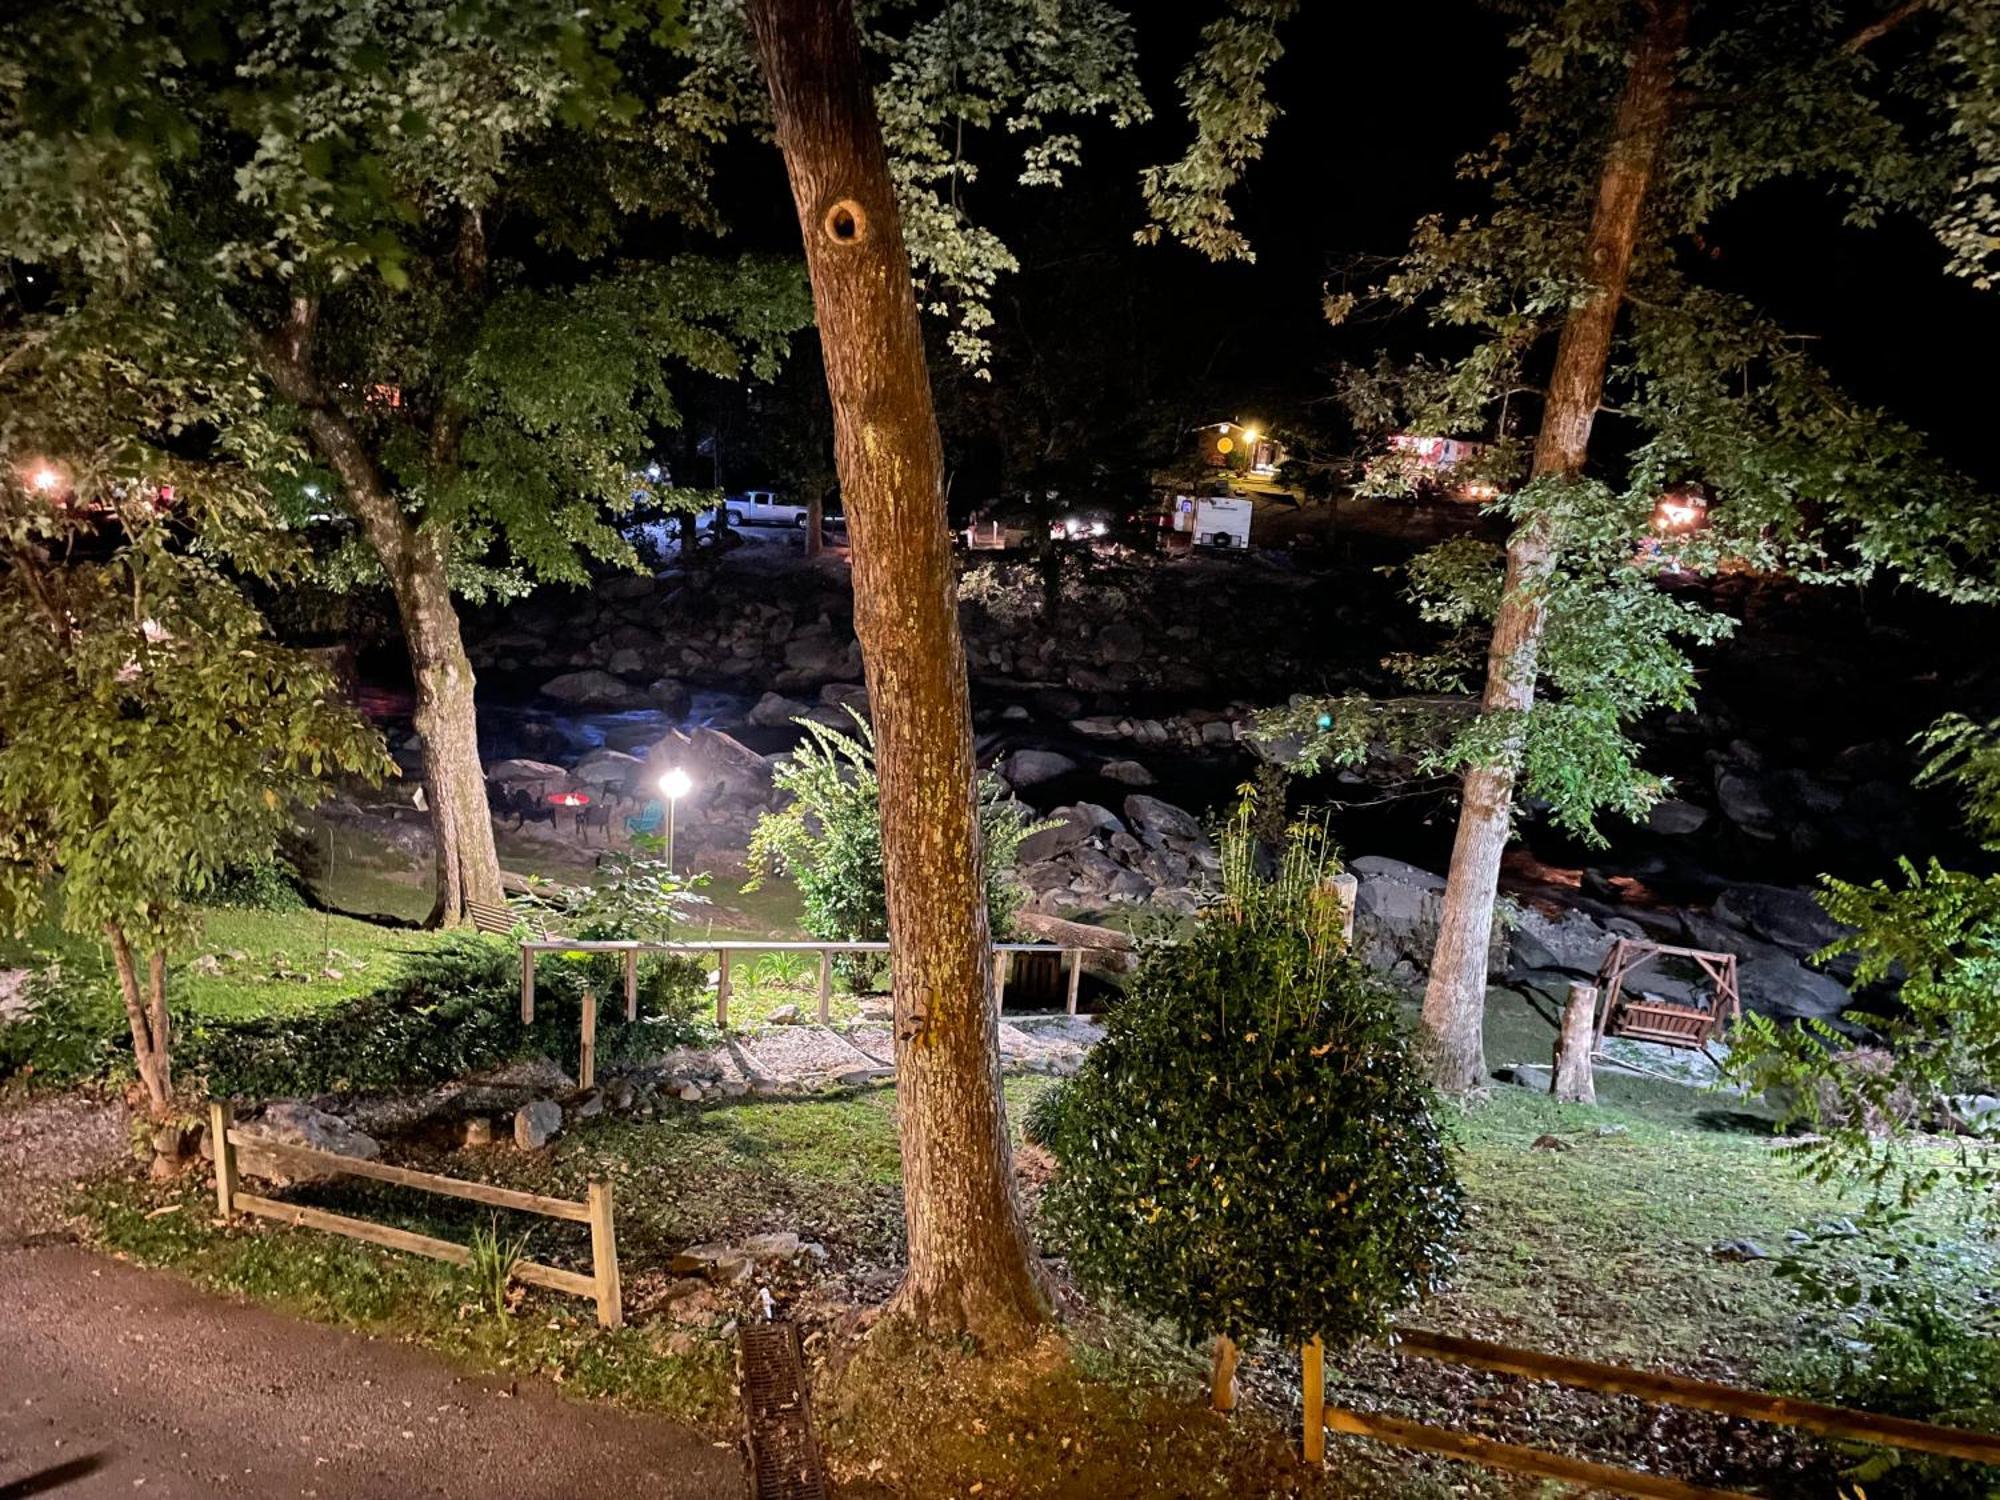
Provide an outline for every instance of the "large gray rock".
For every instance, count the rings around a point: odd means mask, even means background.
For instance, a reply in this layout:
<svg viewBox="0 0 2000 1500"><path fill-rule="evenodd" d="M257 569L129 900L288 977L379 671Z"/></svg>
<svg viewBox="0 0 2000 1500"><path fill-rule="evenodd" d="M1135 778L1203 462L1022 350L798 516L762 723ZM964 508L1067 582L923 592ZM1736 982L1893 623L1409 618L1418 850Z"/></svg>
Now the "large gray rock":
<svg viewBox="0 0 2000 1500"><path fill-rule="evenodd" d="M1837 1015L1852 1002L1849 993L1836 979L1809 969L1790 958L1766 957L1739 964L1738 973L1741 997L1746 1008L1771 1016L1791 1018L1823 1018Z"/></svg>
<svg viewBox="0 0 2000 1500"><path fill-rule="evenodd" d="M1425 972L1434 946L1446 882L1442 876L1385 856L1361 856L1350 862L1349 871L1357 877L1355 951L1366 963L1383 970L1402 968Z"/></svg>
<svg viewBox="0 0 2000 1500"><path fill-rule="evenodd" d="M1766 885L1746 885L1728 889L1713 903L1713 916L1720 921L1800 956L1810 955L1852 931L1827 915L1809 890Z"/></svg>
<svg viewBox="0 0 2000 1500"><path fill-rule="evenodd" d="M1105 778L1125 785L1142 787L1154 784L1155 778L1143 764L1134 760L1112 760L1104 763L1099 769L1099 774Z"/></svg>
<svg viewBox="0 0 2000 1500"><path fill-rule="evenodd" d="M1709 815L1705 809L1689 802L1674 798L1663 798L1649 809L1647 822L1650 830L1656 833L1673 836L1692 834L1705 825Z"/></svg>
<svg viewBox="0 0 2000 1500"><path fill-rule="evenodd" d="M1047 782L1077 770L1077 762L1068 756L1050 750L1025 748L1016 750L1005 757L999 768L1002 776L1014 788L1026 788Z"/></svg>
<svg viewBox="0 0 2000 1500"><path fill-rule="evenodd" d="M636 794L644 795L645 762L632 754L607 748L598 748L580 760L570 773L573 780L596 786L622 784Z"/></svg>
<svg viewBox="0 0 2000 1500"><path fill-rule="evenodd" d="M515 1144L523 1150L539 1150L546 1146L553 1137L561 1131L563 1124L563 1109L555 1100L542 1099L523 1106L515 1113L513 1125Z"/></svg>
<svg viewBox="0 0 2000 1500"><path fill-rule="evenodd" d="M1145 794L1133 794L1125 799L1123 806L1126 819L1135 834L1149 844L1171 839L1193 844L1206 842L1199 823L1193 815L1158 798Z"/></svg>
<svg viewBox="0 0 2000 1500"><path fill-rule="evenodd" d="M808 712L808 705L774 692L765 692L748 713L748 723L760 727L785 727Z"/></svg>
<svg viewBox="0 0 2000 1500"><path fill-rule="evenodd" d="M548 762L524 758L512 758L495 763L485 770L486 780L505 785L559 783L566 779L567 774L561 767Z"/></svg>
<svg viewBox="0 0 2000 1500"><path fill-rule="evenodd" d="M1022 841L1016 860L1022 866L1032 866L1067 854L1081 847L1095 835L1117 833L1123 828L1115 814L1102 806L1085 802L1056 808L1049 816L1056 826L1040 830Z"/></svg>
<svg viewBox="0 0 2000 1500"><path fill-rule="evenodd" d="M341 1117L299 1101L278 1100L266 1106L258 1118L239 1124L240 1134L259 1140L306 1147L346 1157L373 1161L381 1155L379 1143ZM336 1174L319 1171L300 1160L245 1144L237 1149L239 1171L278 1185L330 1181Z"/></svg>
<svg viewBox="0 0 2000 1500"><path fill-rule="evenodd" d="M1717 801L1722 815L1743 832L1759 838L1775 838L1777 834L1777 818L1760 777L1740 767L1724 766L1717 769L1714 780Z"/></svg>
<svg viewBox="0 0 2000 1500"><path fill-rule="evenodd" d="M606 671L592 668L563 674L542 684L539 690L543 696L580 708L620 709L647 706L649 700L644 690L635 687Z"/></svg>
<svg viewBox="0 0 2000 1500"><path fill-rule="evenodd" d="M785 647L784 658L787 668L803 677L814 678L850 678L859 666L859 644L852 640L841 642L835 640L830 633L810 633L793 638Z"/></svg>
<svg viewBox="0 0 2000 1500"><path fill-rule="evenodd" d="M1562 970L1580 977L1595 976L1614 939L1614 933L1580 910L1566 910L1553 917L1531 906L1521 909L1509 935L1510 971ZM1639 935L1635 929L1628 936Z"/></svg>
<svg viewBox="0 0 2000 1500"><path fill-rule="evenodd" d="M1146 642L1144 631L1127 621L1118 620L1105 625L1097 634L1094 645L1094 656L1101 662L1108 664L1139 662L1144 655Z"/></svg>

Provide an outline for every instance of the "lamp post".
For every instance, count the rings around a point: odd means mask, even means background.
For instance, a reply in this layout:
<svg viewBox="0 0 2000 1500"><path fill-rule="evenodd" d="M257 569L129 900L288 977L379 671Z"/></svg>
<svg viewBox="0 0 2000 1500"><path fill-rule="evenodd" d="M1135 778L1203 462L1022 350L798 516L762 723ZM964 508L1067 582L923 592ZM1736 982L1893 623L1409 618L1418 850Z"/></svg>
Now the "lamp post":
<svg viewBox="0 0 2000 1500"><path fill-rule="evenodd" d="M666 850L669 873L673 872L674 856L673 852L675 813L677 801L687 794L691 786L690 778L684 769L673 766L661 774L658 784L667 802L667 816L666 820L667 838Z"/></svg>

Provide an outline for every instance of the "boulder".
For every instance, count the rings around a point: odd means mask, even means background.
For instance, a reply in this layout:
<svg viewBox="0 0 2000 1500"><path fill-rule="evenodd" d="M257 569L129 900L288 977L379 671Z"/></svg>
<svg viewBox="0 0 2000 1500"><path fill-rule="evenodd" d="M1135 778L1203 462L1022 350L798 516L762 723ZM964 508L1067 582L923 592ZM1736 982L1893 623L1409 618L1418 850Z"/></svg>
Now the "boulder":
<svg viewBox="0 0 2000 1500"><path fill-rule="evenodd" d="M1595 976L1618 930L1601 925L1585 912L1569 908L1552 916L1534 907L1521 909L1509 934L1509 971L1561 970L1579 977ZM1622 936L1640 936L1639 928L1621 919L1617 926L1627 929Z"/></svg>
<svg viewBox="0 0 2000 1500"><path fill-rule="evenodd" d="M848 709L865 719L870 716L870 706L866 686L859 683L842 682L824 684L819 691L819 702L824 706L840 711L842 723L851 728L851 721L847 716Z"/></svg>
<svg viewBox="0 0 2000 1500"><path fill-rule="evenodd" d="M1766 957L1739 964L1738 975L1742 1001L1747 1008L1766 1015L1790 1018L1827 1018L1838 1014L1852 1002L1848 991L1834 978L1807 968L1790 957Z"/></svg>
<svg viewBox="0 0 2000 1500"><path fill-rule="evenodd" d="M561 767L548 762L524 758L512 758L495 763L486 769L485 776L488 781L506 785L557 783L564 781L568 774Z"/></svg>
<svg viewBox="0 0 2000 1500"><path fill-rule="evenodd" d="M1358 878L1355 950L1366 962L1379 969L1410 975L1426 973L1435 944L1446 882L1443 877L1396 859L1380 856L1360 856L1350 862L1348 870ZM1496 922L1489 954L1489 968L1497 972L1504 967L1507 937Z"/></svg>
<svg viewBox="0 0 2000 1500"><path fill-rule="evenodd" d="M1006 756L999 767L1001 775L1014 789L1030 787L1056 779L1077 769L1077 761L1058 752L1042 749L1018 749Z"/></svg>
<svg viewBox="0 0 2000 1500"><path fill-rule="evenodd" d="M1692 834L1705 825L1709 815L1706 809L1677 798L1664 798L1654 804L1648 813L1647 826L1654 833L1672 836Z"/></svg>
<svg viewBox="0 0 2000 1500"><path fill-rule="evenodd" d="M1170 839L1193 843L1204 842L1204 837L1200 825L1193 815L1158 798L1145 794L1133 794L1125 799L1123 806L1126 819L1134 832L1144 841L1151 844Z"/></svg>
<svg viewBox="0 0 2000 1500"><path fill-rule="evenodd" d="M606 662L606 669L615 675L626 677L642 674L646 666L645 657L638 649L629 646L613 650Z"/></svg>
<svg viewBox="0 0 2000 1500"><path fill-rule="evenodd" d="M1099 769L1099 774L1105 778L1125 785L1141 787L1153 785L1155 778L1145 766L1135 760L1112 760L1104 763Z"/></svg>
<svg viewBox="0 0 2000 1500"><path fill-rule="evenodd" d="M785 646L784 657L786 668L804 678L850 678L859 665L859 647L856 641L837 642L830 633L815 632L794 637Z"/></svg>
<svg viewBox="0 0 2000 1500"><path fill-rule="evenodd" d="M607 671L591 668L560 675L543 683L538 691L544 696L578 708L621 709L645 706L648 701L646 693Z"/></svg>
<svg viewBox="0 0 2000 1500"><path fill-rule="evenodd" d="M652 706L670 714L679 715L686 712L691 702L691 696L687 687L677 679L661 677L653 680L645 690L646 697Z"/></svg>
<svg viewBox="0 0 2000 1500"><path fill-rule="evenodd" d="M1040 830L1024 839L1017 854L1017 862L1023 866L1037 865L1065 854L1080 847L1096 834L1120 832L1122 826L1114 813L1097 804L1080 803L1056 808L1049 816L1057 826Z"/></svg>
<svg viewBox="0 0 2000 1500"><path fill-rule="evenodd" d="M1106 717L1088 717L1071 720L1070 728L1077 733L1091 738L1108 739L1120 738L1127 732L1123 720Z"/></svg>
<svg viewBox="0 0 2000 1500"><path fill-rule="evenodd" d="M546 1146L553 1137L561 1131L563 1123L562 1106L554 1100L542 1099L526 1104L515 1112L513 1127L516 1146L524 1150L539 1150Z"/></svg>
<svg viewBox="0 0 2000 1500"><path fill-rule="evenodd" d="M1778 832L1776 815L1760 778L1740 768L1724 766L1717 769L1714 780L1717 801L1722 815L1743 832L1758 838L1775 838Z"/></svg>
<svg viewBox="0 0 2000 1500"><path fill-rule="evenodd" d="M356 1159L373 1160L381 1155L379 1143L341 1117L302 1102L280 1100L267 1105L258 1119L240 1123L238 1129L244 1136L284 1144L302 1146ZM247 1144L238 1147L237 1159L240 1172L279 1185L306 1183L331 1180L333 1174L316 1171L309 1165L273 1152L265 1152Z"/></svg>
<svg viewBox="0 0 2000 1500"><path fill-rule="evenodd" d="M788 726L797 718L807 715L808 705L774 692L765 692L747 715L748 722L754 726L772 728Z"/></svg>
<svg viewBox="0 0 2000 1500"><path fill-rule="evenodd" d="M636 792L640 791L644 778L645 762L633 754L601 747L585 756L569 773L572 780L595 786L621 784Z"/></svg>
<svg viewBox="0 0 2000 1500"><path fill-rule="evenodd" d="M1135 663L1141 660L1145 652L1145 635L1139 627L1127 621L1115 620L1100 629L1095 638L1093 655L1097 661L1107 664L1122 663Z"/></svg>
<svg viewBox="0 0 2000 1500"><path fill-rule="evenodd" d="M1766 885L1745 885L1728 889L1714 901L1713 914L1716 919L1800 956L1810 955L1852 931L1827 915L1809 890Z"/></svg>

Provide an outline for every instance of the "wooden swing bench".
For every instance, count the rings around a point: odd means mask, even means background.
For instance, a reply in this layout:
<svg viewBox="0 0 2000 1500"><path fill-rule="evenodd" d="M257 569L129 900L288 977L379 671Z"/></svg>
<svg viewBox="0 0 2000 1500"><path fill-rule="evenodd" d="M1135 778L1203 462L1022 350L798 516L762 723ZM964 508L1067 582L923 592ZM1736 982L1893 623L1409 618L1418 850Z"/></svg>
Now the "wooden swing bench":
<svg viewBox="0 0 2000 1500"><path fill-rule="evenodd" d="M1705 1052L1709 1042L1737 1018L1741 1011L1736 955L1658 943L1650 940L1621 937L1615 940L1600 968L1597 981L1601 1002L1596 1023L1595 1051L1608 1035ZM1625 992L1626 979L1649 962L1670 956L1691 960L1714 987L1714 1002L1705 1008Z"/></svg>

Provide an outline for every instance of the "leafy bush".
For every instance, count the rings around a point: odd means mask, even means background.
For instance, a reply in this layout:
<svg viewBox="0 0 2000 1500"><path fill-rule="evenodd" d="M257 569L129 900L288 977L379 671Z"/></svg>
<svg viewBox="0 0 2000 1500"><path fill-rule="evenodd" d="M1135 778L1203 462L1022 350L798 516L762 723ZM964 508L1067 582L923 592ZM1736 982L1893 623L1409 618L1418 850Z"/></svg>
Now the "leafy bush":
<svg viewBox="0 0 2000 1500"><path fill-rule="evenodd" d="M15 1022L0 1024L0 1080L19 1078L36 1086L65 1087L114 1076L128 1076L132 1069L128 1024L118 996L117 983L100 949L89 949L62 961L39 954L24 983L27 1013Z"/></svg>
<svg viewBox="0 0 2000 1500"><path fill-rule="evenodd" d="M308 907L301 892L297 873L279 858L229 865L219 873L200 898L208 906L282 912L299 912Z"/></svg>
<svg viewBox="0 0 2000 1500"><path fill-rule="evenodd" d="M1845 1270L1832 1274L1811 1253L1795 1257L1780 1266L1811 1301L1837 1306L1842 1314L1836 1330L1794 1365L1783 1383L1792 1394L1888 1415L1989 1432L2000 1432L2000 1307L1951 1305L1939 1293L1935 1271L1927 1273L1909 1246L1876 1240L1874 1274L1862 1279ZM1872 1500L1991 1500L2000 1495L2000 1469L1855 1444L1857 1461L1848 1473Z"/></svg>
<svg viewBox="0 0 2000 1500"><path fill-rule="evenodd" d="M512 948L491 939L465 938L414 957L399 977L367 995L312 1015L194 1026L184 1040L189 1068L205 1075L210 1092L248 1098L417 1086L438 1083L528 1056L547 1055L573 1070L578 1060L582 991L595 982L601 1000L598 1051L599 1060L613 1060L669 1047L686 1038L704 979L700 965L689 959L660 960L641 973L639 1020L626 1024L616 989L607 989L583 962L557 959L538 965L536 1020L525 1028L519 1020L518 957Z"/></svg>
<svg viewBox="0 0 2000 1500"><path fill-rule="evenodd" d="M1191 1338L1265 1332L1296 1342L1318 1335L1334 1347L1381 1331L1389 1313L1432 1288L1449 1262L1460 1197L1392 991L1346 951L1317 831L1294 829L1274 876L1261 876L1247 850L1247 819L1223 836L1227 894L1178 946L1151 946L1100 1042L1070 1086L1049 1093L1030 1125L1062 1165L1041 1207L1080 1278L1177 1325Z"/></svg>
<svg viewBox="0 0 2000 1500"><path fill-rule="evenodd" d="M879 941L888 936L879 801L872 729L850 710L857 730L852 736L805 719L797 720L808 736L774 775L774 783L794 799L781 812L762 814L750 842L750 865L760 873L745 889L755 889L764 872L781 872L793 879L802 896L804 929L813 937L830 941ZM982 776L979 784L989 925L996 940L1009 936L1022 896L1009 874L1021 841L1038 827L995 777Z"/></svg>

